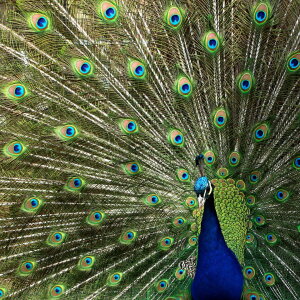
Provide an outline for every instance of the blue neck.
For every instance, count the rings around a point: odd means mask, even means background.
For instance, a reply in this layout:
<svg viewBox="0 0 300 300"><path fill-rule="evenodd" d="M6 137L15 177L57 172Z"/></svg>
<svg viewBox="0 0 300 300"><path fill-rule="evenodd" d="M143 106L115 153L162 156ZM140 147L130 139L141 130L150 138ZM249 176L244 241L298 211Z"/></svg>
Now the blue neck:
<svg viewBox="0 0 300 300"><path fill-rule="evenodd" d="M193 300L240 300L243 287L243 277L240 265L235 255L227 246L223 237L215 209L213 194L206 201L204 207L204 211L198 245L198 257L196 273L192 286L192 294Z"/></svg>

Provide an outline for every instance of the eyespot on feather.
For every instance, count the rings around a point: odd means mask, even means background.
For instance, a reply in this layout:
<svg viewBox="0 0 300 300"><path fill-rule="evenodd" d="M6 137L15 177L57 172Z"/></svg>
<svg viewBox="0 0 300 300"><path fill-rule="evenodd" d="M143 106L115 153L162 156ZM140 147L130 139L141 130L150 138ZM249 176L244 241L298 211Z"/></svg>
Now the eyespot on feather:
<svg viewBox="0 0 300 300"><path fill-rule="evenodd" d="M124 232L123 232L120 237L119 240L121 244L129 245L133 243L137 238L137 232L133 230L128 230Z"/></svg>
<svg viewBox="0 0 300 300"><path fill-rule="evenodd" d="M28 276L32 274L36 268L37 266L37 262L34 260L28 260L21 262L21 263L18 268L18 272L17 272L19 276Z"/></svg>
<svg viewBox="0 0 300 300"><path fill-rule="evenodd" d="M90 212L86 218L86 221L89 225L94 226L98 226L104 221L106 217L105 213L99 210L94 210Z"/></svg>
<svg viewBox="0 0 300 300"><path fill-rule="evenodd" d="M65 189L71 192L80 192L86 185L86 181L82 178L78 176L75 176L68 179L66 185L65 184Z"/></svg>
<svg viewBox="0 0 300 300"><path fill-rule="evenodd" d="M52 27L52 23L50 18L47 15L39 13L33 13L35 14L31 14L28 19L29 26L36 32L46 32L50 31Z"/></svg>
<svg viewBox="0 0 300 300"><path fill-rule="evenodd" d="M225 109L218 109L214 114L213 121L216 128L220 129L224 128L228 120L228 115Z"/></svg>
<svg viewBox="0 0 300 300"><path fill-rule="evenodd" d="M209 150L210 151L206 151L204 154L204 161L207 166L211 166L214 165L216 159L215 155L213 151Z"/></svg>
<svg viewBox="0 0 300 300"><path fill-rule="evenodd" d="M139 131L139 127L136 121L132 119L123 119L119 121L119 126L122 132L129 135L131 134L138 133Z"/></svg>
<svg viewBox="0 0 300 300"><path fill-rule="evenodd" d="M242 94L246 94L250 92L253 89L255 81L254 77L250 71L246 71L238 75L237 80L237 84L239 89Z"/></svg>
<svg viewBox="0 0 300 300"><path fill-rule="evenodd" d="M300 53L299 51L291 54L289 56L286 63L287 69L289 72L294 73L299 71L300 69Z"/></svg>
<svg viewBox="0 0 300 300"><path fill-rule="evenodd" d="M71 63L73 70L77 76L84 77L89 77L93 75L94 73L94 65L89 60L85 59L81 59L73 58L71 61Z"/></svg>
<svg viewBox="0 0 300 300"><path fill-rule="evenodd" d="M111 274L108 277L107 281L107 285L113 287L119 285L122 279L123 275L121 272L115 272Z"/></svg>
<svg viewBox="0 0 300 300"><path fill-rule="evenodd" d="M206 50L211 54L215 54L220 48L220 39L216 33L212 31L208 31L210 32L205 33L202 40L202 43Z"/></svg>
<svg viewBox="0 0 300 300"><path fill-rule="evenodd" d="M166 24L167 24L169 28L174 30L178 30L181 28L184 16L183 10L177 7L171 7L167 9L164 16L164 20Z"/></svg>
<svg viewBox="0 0 300 300"><path fill-rule="evenodd" d="M182 147L184 146L184 137L181 131L176 129L173 129L169 130L167 138L168 138L169 143L173 145L173 146Z"/></svg>
<svg viewBox="0 0 300 300"><path fill-rule="evenodd" d="M147 74L145 64L140 61L136 60L132 60L130 59L128 63L128 66L129 76L134 79L140 80L145 79Z"/></svg>
<svg viewBox="0 0 300 300"><path fill-rule="evenodd" d="M55 132L58 137L62 140L66 141L71 140L75 138L79 135L79 131L76 126L72 125L63 125L65 126L60 126L56 128L55 127Z"/></svg>
<svg viewBox="0 0 300 300"><path fill-rule="evenodd" d="M6 97L7 98L16 102L19 102L29 96L29 91L26 86L22 83L18 82L14 82L7 85L7 86L3 88L3 92Z"/></svg>
<svg viewBox="0 0 300 300"><path fill-rule="evenodd" d="M184 280L186 276L186 270L182 268L177 268L175 272L175 277L179 280Z"/></svg>
<svg viewBox="0 0 300 300"><path fill-rule="evenodd" d="M266 24L270 18L271 14L271 7L268 2L259 2L253 8L253 17L254 23L258 26L262 26Z"/></svg>
<svg viewBox="0 0 300 300"><path fill-rule="evenodd" d="M59 298L64 294L65 290L65 286L61 284L57 284L49 286L48 295L50 299L55 299Z"/></svg>
<svg viewBox="0 0 300 300"><path fill-rule="evenodd" d="M159 246L160 249L165 251L170 249L170 248L173 244L174 243L174 239L171 237L165 237L161 238L158 242Z"/></svg>
<svg viewBox="0 0 300 300"><path fill-rule="evenodd" d="M184 76L179 76L176 81L175 84L175 91L176 91L178 95L182 96L184 98L188 98L192 95L193 89L192 83L190 79L188 77Z"/></svg>
<svg viewBox="0 0 300 300"><path fill-rule="evenodd" d="M131 175L136 175L142 172L142 169L139 163L135 161L136 162L130 162L122 165L122 168L126 174Z"/></svg>
<svg viewBox="0 0 300 300"><path fill-rule="evenodd" d="M166 279L161 279L163 280L159 280L155 285L157 292L162 293L167 289L169 285L169 281Z"/></svg>
<svg viewBox="0 0 300 300"><path fill-rule="evenodd" d="M176 172L177 179L181 182L189 182L191 181L189 173L186 169L178 169Z"/></svg>
<svg viewBox="0 0 300 300"><path fill-rule="evenodd" d="M241 157L240 153L238 152L232 152L229 157L229 163L231 167L235 167L239 165Z"/></svg>
<svg viewBox="0 0 300 300"><path fill-rule="evenodd" d="M268 272L263 275L263 279L264 283L268 286L272 286L274 285L276 280L275 281L275 277L273 273Z"/></svg>
<svg viewBox="0 0 300 300"><path fill-rule="evenodd" d="M6 157L12 158L14 159L19 157L26 152L27 148L23 142L19 141L15 141L9 143L4 146L3 151L4 155L8 156Z"/></svg>
<svg viewBox="0 0 300 300"><path fill-rule="evenodd" d="M243 269L243 275L245 279L252 280L254 278L255 274L255 269L253 267L249 266L245 266Z"/></svg>
<svg viewBox="0 0 300 300"><path fill-rule="evenodd" d="M95 262L95 257L90 255L86 255L81 258L80 259L77 265L77 268L81 271L87 271L91 270Z"/></svg>
<svg viewBox="0 0 300 300"><path fill-rule="evenodd" d="M288 191L284 189L280 189L276 191L274 196L277 201L281 203L285 203L288 199L290 195L289 191Z"/></svg>
<svg viewBox="0 0 300 300"><path fill-rule="evenodd" d="M25 211L24 212L33 214L35 213L43 206L44 202L42 199L36 197L32 197L32 198L25 199L21 207L21 210Z"/></svg>
<svg viewBox="0 0 300 300"><path fill-rule="evenodd" d="M107 23L113 23L117 21L119 16L119 9L114 2L110 1L101 1L99 5L99 13L102 20Z"/></svg>
<svg viewBox="0 0 300 300"><path fill-rule="evenodd" d="M270 128L268 124L264 123L258 126L254 129L253 138L255 142L260 142L268 138L270 134Z"/></svg>
<svg viewBox="0 0 300 300"><path fill-rule="evenodd" d="M66 233L61 231L56 231L51 233L50 233L46 241L46 243L50 246L54 247L58 247L61 246L66 239Z"/></svg>
<svg viewBox="0 0 300 300"><path fill-rule="evenodd" d="M162 201L160 197L156 194L148 194L144 199L144 203L149 206L154 206L159 205Z"/></svg>

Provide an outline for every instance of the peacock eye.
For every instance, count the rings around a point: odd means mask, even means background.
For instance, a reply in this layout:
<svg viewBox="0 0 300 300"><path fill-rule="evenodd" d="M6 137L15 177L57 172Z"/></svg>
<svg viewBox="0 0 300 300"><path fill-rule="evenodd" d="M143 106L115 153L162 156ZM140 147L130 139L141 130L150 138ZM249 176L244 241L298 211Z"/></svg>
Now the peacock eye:
<svg viewBox="0 0 300 300"><path fill-rule="evenodd" d="M160 293L164 292L167 288L169 284L168 281L169 280L164 279L159 281L156 284L156 290Z"/></svg>
<svg viewBox="0 0 300 300"><path fill-rule="evenodd" d="M131 244L136 240L137 236L137 232L133 230L128 230L130 231L123 232L120 237L119 239L120 243L127 245Z"/></svg>
<svg viewBox="0 0 300 300"><path fill-rule="evenodd" d="M121 282L123 275L123 274L119 272L115 272L117 273L114 273L108 276L107 283L110 286L116 286Z"/></svg>
<svg viewBox="0 0 300 300"><path fill-rule="evenodd" d="M192 84L190 79L185 76L180 76L177 80L175 84L175 87L178 94L183 97L186 98L190 97L192 94L193 89L192 88Z"/></svg>
<svg viewBox="0 0 300 300"><path fill-rule="evenodd" d="M253 86L254 82L254 78L251 72L246 71L238 75L238 80L237 78L238 86L239 90L244 94L249 93L251 90Z"/></svg>
<svg viewBox="0 0 300 300"><path fill-rule="evenodd" d="M171 129L170 131L169 129L168 138L167 136L169 143L170 143L175 146L179 146L180 147L184 146L184 137L181 131L180 131L176 129Z"/></svg>
<svg viewBox="0 0 300 300"><path fill-rule="evenodd" d="M183 15L181 9L180 9L177 7L171 7L165 12L165 16L164 18L166 23L169 27L171 29L176 30L180 29L181 25L182 25Z"/></svg>
<svg viewBox="0 0 300 300"><path fill-rule="evenodd" d="M73 69L74 70L76 75L80 76L81 78L86 77L93 75L94 70L94 66L90 61L83 59L72 59L71 62Z"/></svg>
<svg viewBox="0 0 300 300"><path fill-rule="evenodd" d="M257 26L261 26L265 24L269 18L271 11L270 5L267 3L260 2L254 9L254 13L253 15L254 21Z"/></svg>
<svg viewBox="0 0 300 300"><path fill-rule="evenodd" d="M144 64L140 61L136 60L133 60L129 59L128 67L129 69L129 76L134 79L145 79L146 77L146 68Z"/></svg>
<svg viewBox="0 0 300 300"><path fill-rule="evenodd" d="M202 41L203 45L208 52L208 53L213 54L214 54L219 50L220 46L220 40L218 36L215 32L211 31L210 31L206 33L205 33L203 38Z"/></svg>
<svg viewBox="0 0 300 300"><path fill-rule="evenodd" d="M28 22L31 28L36 32L45 32L50 30L51 28L51 22L49 17L43 14L37 13L33 14L32 14L29 19Z"/></svg>
<svg viewBox="0 0 300 300"><path fill-rule="evenodd" d="M116 6L113 2L109 1L102 1L100 4L100 14L103 20L104 21L108 23L112 23L116 21L118 18L118 10Z"/></svg>

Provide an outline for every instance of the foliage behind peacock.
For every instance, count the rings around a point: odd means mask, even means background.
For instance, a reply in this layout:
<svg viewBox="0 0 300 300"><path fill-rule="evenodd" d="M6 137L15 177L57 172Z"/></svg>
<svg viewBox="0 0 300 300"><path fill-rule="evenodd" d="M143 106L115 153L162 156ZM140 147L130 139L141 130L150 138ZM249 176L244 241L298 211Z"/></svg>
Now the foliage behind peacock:
<svg viewBox="0 0 300 300"><path fill-rule="evenodd" d="M247 1L235 0L189 0L185 1L149 0L124 1L78 0L9 0L0 2L1 16L0 62L1 94L0 128L1 136L1 229L0 298L17 299L214 299L215 292L230 300L231 282L243 285L243 299L252 300L267 299L296 300L300 298L299 271L299 200L300 136L299 132L300 4L298 0ZM210 247L212 241L219 242L236 266L226 270L227 258L219 259ZM212 268L215 276L205 288L203 279ZM243 276L237 282L229 273L234 269ZM209 231L213 227L218 231L218 239ZM219 290L225 281L228 290Z"/></svg>

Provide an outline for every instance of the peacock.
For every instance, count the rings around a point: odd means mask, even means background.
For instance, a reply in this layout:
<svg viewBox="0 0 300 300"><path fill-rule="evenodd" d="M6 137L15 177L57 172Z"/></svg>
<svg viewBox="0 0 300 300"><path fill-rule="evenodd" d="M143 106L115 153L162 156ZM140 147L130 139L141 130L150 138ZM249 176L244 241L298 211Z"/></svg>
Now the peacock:
<svg viewBox="0 0 300 300"><path fill-rule="evenodd" d="M7 0L0 2L0 196L0 299L42 300L55 299L236 300L300 300L300 212L299 205L300 135L299 131L300 117L300 0Z"/></svg>

